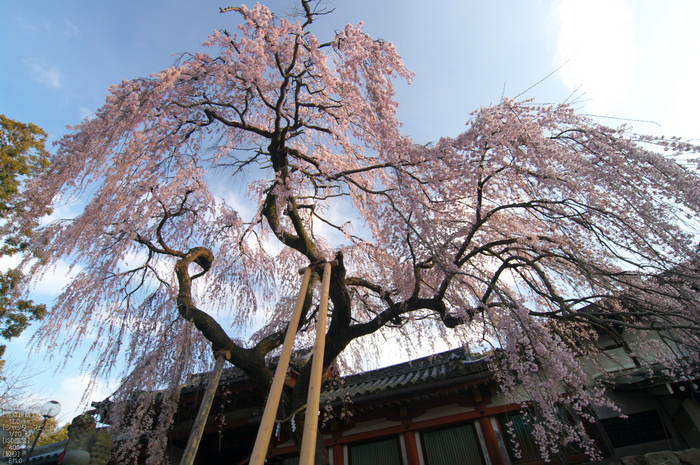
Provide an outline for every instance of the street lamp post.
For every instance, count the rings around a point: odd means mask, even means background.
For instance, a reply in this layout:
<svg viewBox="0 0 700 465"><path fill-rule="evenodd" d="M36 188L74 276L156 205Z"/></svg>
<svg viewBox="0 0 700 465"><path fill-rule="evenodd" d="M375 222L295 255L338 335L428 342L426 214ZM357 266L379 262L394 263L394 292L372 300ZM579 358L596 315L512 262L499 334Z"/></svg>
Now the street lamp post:
<svg viewBox="0 0 700 465"><path fill-rule="evenodd" d="M59 402L55 401L47 401L40 409L40 413L44 419L40 428L35 438L31 448L29 452L24 461L24 465L28 464L32 453L48 419L57 416L61 409L61 406Z"/></svg>

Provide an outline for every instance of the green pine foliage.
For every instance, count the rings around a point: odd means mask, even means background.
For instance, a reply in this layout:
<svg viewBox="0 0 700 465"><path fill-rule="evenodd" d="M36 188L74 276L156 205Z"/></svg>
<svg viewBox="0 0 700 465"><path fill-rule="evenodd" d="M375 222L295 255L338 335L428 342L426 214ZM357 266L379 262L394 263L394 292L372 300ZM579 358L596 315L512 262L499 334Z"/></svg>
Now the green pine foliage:
<svg viewBox="0 0 700 465"><path fill-rule="evenodd" d="M47 134L35 124L26 124L12 120L4 115L0 115L0 220L3 228L4 242L0 250L0 257L14 254L23 250L31 236L31 230L19 230L13 225L12 217L23 211L27 193L22 192L23 181L41 172L49 165L49 155L45 148ZM46 313L45 305L22 299L18 291L20 282L25 278L19 270L12 269L5 272L0 272L0 337L8 340L19 335L32 321L41 319ZM0 345L0 357L4 355L5 345Z"/></svg>

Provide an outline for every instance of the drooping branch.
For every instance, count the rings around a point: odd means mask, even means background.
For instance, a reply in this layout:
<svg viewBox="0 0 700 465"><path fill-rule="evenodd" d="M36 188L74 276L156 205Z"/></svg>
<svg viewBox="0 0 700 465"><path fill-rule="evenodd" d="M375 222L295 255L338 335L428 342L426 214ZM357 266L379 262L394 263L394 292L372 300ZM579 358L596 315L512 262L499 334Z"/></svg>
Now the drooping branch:
<svg viewBox="0 0 700 465"><path fill-rule="evenodd" d="M288 325L282 330L273 332L265 337L256 344L254 348L257 352L264 355L281 346L284 341L288 329ZM302 328L307 325L309 317L310 317L309 312L311 310L313 301L313 291L315 286L318 282L318 278L317 274L312 274L309 284L299 323L297 327L297 331L301 331Z"/></svg>
<svg viewBox="0 0 700 465"><path fill-rule="evenodd" d="M208 108L206 108L203 110L209 121L217 120L227 126L238 129L251 132L266 138L271 138L273 134L271 132L243 122L229 120Z"/></svg>
<svg viewBox="0 0 700 465"><path fill-rule="evenodd" d="M215 350L221 350L226 348L231 344L231 340L220 325L211 316L197 308L192 298L192 278L189 272L189 267L192 263L196 263L205 271L209 269L214 259L214 257L210 250L203 247L197 247L188 251L184 257L178 260L175 266L175 271L179 285L177 299L177 305L180 315L187 320L192 322L213 345Z"/></svg>
<svg viewBox="0 0 700 465"><path fill-rule="evenodd" d="M259 350L268 347L257 347L250 349L243 348L232 341L217 321L208 314L197 307L192 298L192 280L209 270L214 259L212 252L204 247L195 247L176 263L175 270L179 285L177 299L178 311L182 317L193 323L206 339L210 341L214 351L227 351L230 355L229 362L241 369L263 390L268 390L272 377L272 372L267 368L264 358L266 353ZM203 271L190 278L189 266L193 263L199 265Z"/></svg>
<svg viewBox="0 0 700 465"><path fill-rule="evenodd" d="M358 277L346 277L346 285L349 286L362 287L367 289L375 293L390 306L394 305L393 299L391 297L391 293L385 290L380 286L364 278Z"/></svg>

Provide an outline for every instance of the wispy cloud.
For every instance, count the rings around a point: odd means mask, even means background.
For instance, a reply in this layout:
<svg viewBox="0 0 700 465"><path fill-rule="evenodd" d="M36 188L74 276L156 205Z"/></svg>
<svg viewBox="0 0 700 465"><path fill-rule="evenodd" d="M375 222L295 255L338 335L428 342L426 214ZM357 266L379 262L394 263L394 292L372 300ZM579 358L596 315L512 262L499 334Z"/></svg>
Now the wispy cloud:
<svg viewBox="0 0 700 465"><path fill-rule="evenodd" d="M62 75L58 67L38 58L24 59L24 63L31 71L33 76L33 80L54 89L61 88L62 84L61 80Z"/></svg>
<svg viewBox="0 0 700 465"><path fill-rule="evenodd" d="M95 111L85 107L79 107L78 109L81 119L82 120L89 119L94 115Z"/></svg>
<svg viewBox="0 0 700 465"><path fill-rule="evenodd" d="M559 27L557 45L557 58L560 63L569 62L560 70L560 76L566 86L573 90L579 88L590 100L589 107L599 112L606 112L617 105L623 100L631 85L633 74L632 70L635 62L634 31L631 12L624 0L591 0L584 2L573 0L559 0L556 10Z"/></svg>
<svg viewBox="0 0 700 465"><path fill-rule="evenodd" d="M25 20L24 18L20 17L16 17L15 20L18 25L25 31L31 33L35 32L37 28L33 23Z"/></svg>
<svg viewBox="0 0 700 465"><path fill-rule="evenodd" d="M67 262L61 260L43 276L35 282L33 295L36 296L37 300L48 301L60 295L63 291L72 281L82 268L79 266L72 266Z"/></svg>
<svg viewBox="0 0 700 465"><path fill-rule="evenodd" d="M59 382L58 388L51 393L51 398L60 402L62 407L61 412L59 417L61 422L71 421L76 416L84 412L87 407L89 407L91 401L102 400L109 396L118 386L118 380L106 380L99 378L91 382L89 374L74 376L62 376Z"/></svg>
<svg viewBox="0 0 700 465"><path fill-rule="evenodd" d="M75 37L75 36L79 35L79 30L71 21L66 19L64 22L64 26L62 31L60 35L67 38Z"/></svg>
<svg viewBox="0 0 700 465"><path fill-rule="evenodd" d="M22 259L19 255L7 256L9 255L3 255L0 259L0 271L4 272L12 268L17 267L21 263Z"/></svg>
<svg viewBox="0 0 700 465"><path fill-rule="evenodd" d="M74 23L67 19L64 19L63 23L56 25L57 23L46 20L42 20L40 23L42 29L47 33L53 33L65 38L71 38L79 35L79 28ZM15 17L15 22L19 25L21 29L28 33L32 33L36 32L38 28L36 24L21 17Z"/></svg>

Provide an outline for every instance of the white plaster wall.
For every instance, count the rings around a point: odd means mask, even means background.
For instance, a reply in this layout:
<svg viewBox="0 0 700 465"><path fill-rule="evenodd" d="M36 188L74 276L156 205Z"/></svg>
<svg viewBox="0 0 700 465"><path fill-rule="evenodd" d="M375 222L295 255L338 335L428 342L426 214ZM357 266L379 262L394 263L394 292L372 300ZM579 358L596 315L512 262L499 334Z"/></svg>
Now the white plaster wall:
<svg viewBox="0 0 700 465"><path fill-rule="evenodd" d="M462 407L455 404L436 408L428 409L427 408L426 412L412 420L414 422L429 420L446 416L474 411L476 409L473 407Z"/></svg>
<svg viewBox="0 0 700 465"><path fill-rule="evenodd" d="M341 432L343 436L347 436L360 433L381 429L398 426L402 424L400 421L389 421L385 419L379 419L377 420L373 420L357 423L356 426L349 430Z"/></svg>

